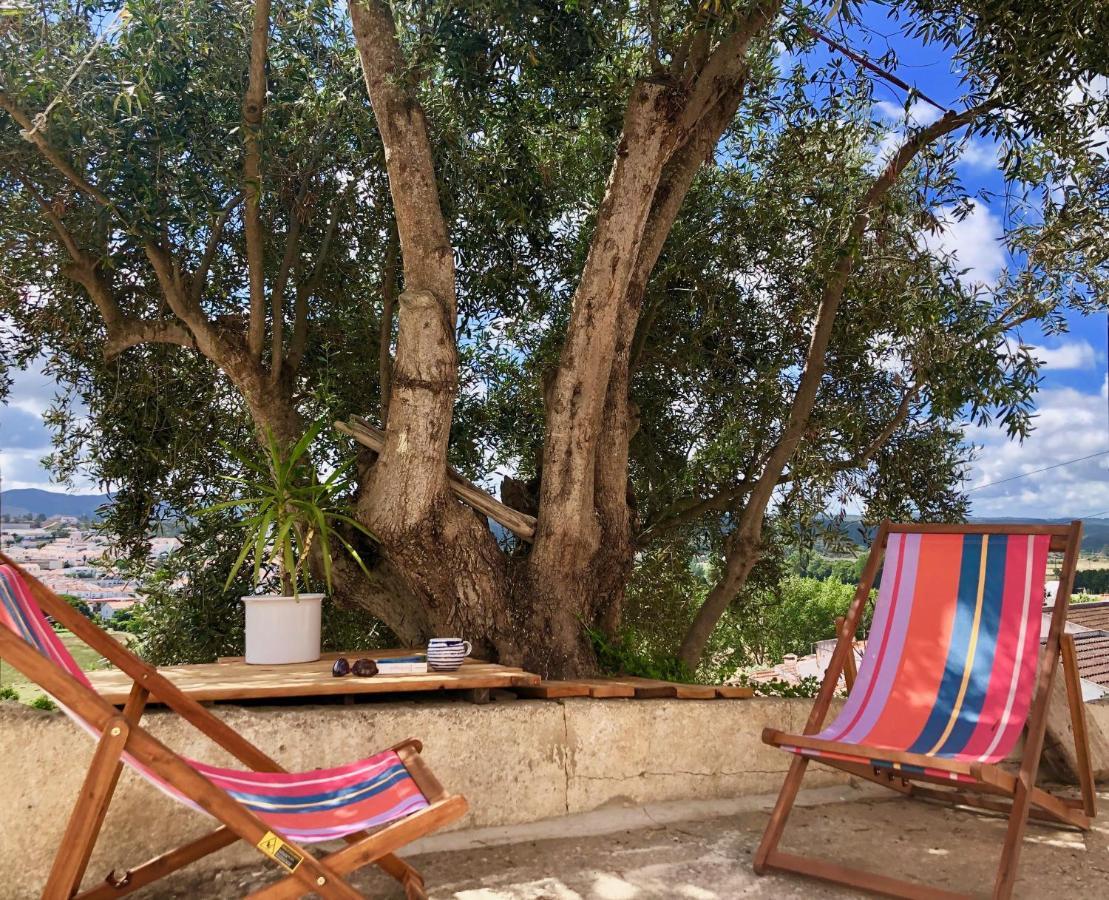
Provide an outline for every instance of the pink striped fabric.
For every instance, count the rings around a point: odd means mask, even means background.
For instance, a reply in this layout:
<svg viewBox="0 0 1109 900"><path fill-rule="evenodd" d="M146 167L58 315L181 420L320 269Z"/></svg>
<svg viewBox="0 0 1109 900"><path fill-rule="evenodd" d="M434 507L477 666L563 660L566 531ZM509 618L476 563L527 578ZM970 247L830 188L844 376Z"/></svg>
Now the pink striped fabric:
<svg viewBox="0 0 1109 900"><path fill-rule="evenodd" d="M816 737L831 742L907 752L946 759L988 764L1000 761L1013 750L1030 709L1037 665L1040 620L1050 536L1022 534L890 533L872 628L855 685L837 718ZM903 766L871 757L866 764L958 780L973 780L938 769ZM818 757L860 760L840 753L786 747L793 752Z"/></svg>
<svg viewBox="0 0 1109 900"><path fill-rule="evenodd" d="M298 843L313 843L335 839L400 819L429 805L395 751L387 751L348 765L302 773L260 773L213 766L185 759L190 766L254 812L276 832ZM8 628L91 690L91 684L47 620L17 571L9 566L0 566L0 626ZM144 779L180 803L202 812L203 810L128 754L124 754L124 762ZM68 716L91 736L99 737L99 733L71 710L62 707Z"/></svg>

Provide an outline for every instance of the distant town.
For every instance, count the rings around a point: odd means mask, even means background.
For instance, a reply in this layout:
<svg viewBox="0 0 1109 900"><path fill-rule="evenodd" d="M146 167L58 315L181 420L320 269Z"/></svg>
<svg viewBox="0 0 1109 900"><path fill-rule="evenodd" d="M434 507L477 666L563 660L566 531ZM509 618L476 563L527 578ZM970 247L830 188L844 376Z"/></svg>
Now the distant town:
<svg viewBox="0 0 1109 900"><path fill-rule="evenodd" d="M90 520L67 515L46 516L40 513L35 515L4 514L0 519L0 546L6 554L57 593L74 597L83 602L91 612L107 623L116 617L129 618L135 604L141 602L134 583L120 578L98 563L109 548L109 542L92 531ZM176 537L156 537L151 539L151 555L155 558L164 557L180 544Z"/></svg>

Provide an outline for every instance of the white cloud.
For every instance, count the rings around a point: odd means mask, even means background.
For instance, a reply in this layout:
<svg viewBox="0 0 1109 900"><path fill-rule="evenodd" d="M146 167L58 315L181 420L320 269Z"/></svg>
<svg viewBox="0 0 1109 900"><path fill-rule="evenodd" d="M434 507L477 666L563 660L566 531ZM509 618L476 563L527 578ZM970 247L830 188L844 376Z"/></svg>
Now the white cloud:
<svg viewBox="0 0 1109 900"><path fill-rule="evenodd" d="M53 378L42 373L46 360L42 357L38 357L26 369L9 372L12 382L7 401L8 406L39 417L50 407L59 391L57 383Z"/></svg>
<svg viewBox="0 0 1109 900"><path fill-rule="evenodd" d="M1094 515L1109 510L1109 455L1104 455L1000 484L995 482L1109 449L1109 424L1107 420L1108 378L1099 391L1084 392L1071 388L1044 389L1037 396L1037 416L1033 433L1023 444L1008 440L1001 429L973 427L966 429L967 440L983 447L965 486L978 489L969 494L975 516L1065 517Z"/></svg>
<svg viewBox="0 0 1109 900"><path fill-rule="evenodd" d="M1003 229L1001 221L988 207L977 200L973 200L971 212L961 220L954 216L954 207L943 207L937 210L936 219L940 224L939 232L925 234L922 239L923 245L935 255L952 257L958 269L967 270L963 277L966 281L983 284L993 284L1006 265L1006 255L1002 245Z"/></svg>
<svg viewBox="0 0 1109 900"><path fill-rule="evenodd" d="M0 458L0 475L3 489L34 488L72 493L99 493L97 486L86 478L78 476L71 487L51 482L50 473L40 466L41 459L52 452L51 435L42 418L61 391L56 381L42 372L46 360L39 356L25 369L10 372L12 383L6 403L0 404Z"/></svg>
<svg viewBox="0 0 1109 900"><path fill-rule="evenodd" d="M1055 347L1035 346L1031 348L1033 356L1041 360L1046 368L1054 370L1080 370L1091 369L1098 365L1099 355L1090 343L1084 340L1064 342Z"/></svg>
<svg viewBox="0 0 1109 900"><path fill-rule="evenodd" d="M977 138L970 138L963 144L958 161L959 165L977 172L986 172L999 170L1001 164L1000 155L1000 149L997 144Z"/></svg>
<svg viewBox="0 0 1109 900"><path fill-rule="evenodd" d="M907 122L914 127L922 127L931 124L939 119L941 114L939 110L921 99L909 105L907 112L903 105L887 101L876 101L873 106L878 118L893 122Z"/></svg>

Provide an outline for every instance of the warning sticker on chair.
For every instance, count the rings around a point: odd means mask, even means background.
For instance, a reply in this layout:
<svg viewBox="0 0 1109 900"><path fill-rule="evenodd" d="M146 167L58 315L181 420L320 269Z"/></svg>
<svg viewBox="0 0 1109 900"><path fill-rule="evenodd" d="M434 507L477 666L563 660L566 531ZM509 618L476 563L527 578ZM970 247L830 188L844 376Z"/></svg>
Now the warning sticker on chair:
<svg viewBox="0 0 1109 900"><path fill-rule="evenodd" d="M296 871L303 858L295 852L276 835L272 832L267 832L257 844L258 849L281 865L290 872Z"/></svg>

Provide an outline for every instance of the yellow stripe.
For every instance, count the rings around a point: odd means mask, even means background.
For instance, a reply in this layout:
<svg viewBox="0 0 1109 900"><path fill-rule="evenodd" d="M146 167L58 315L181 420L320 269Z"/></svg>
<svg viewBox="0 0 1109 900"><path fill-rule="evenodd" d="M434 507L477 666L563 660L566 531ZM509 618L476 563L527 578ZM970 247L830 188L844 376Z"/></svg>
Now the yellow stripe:
<svg viewBox="0 0 1109 900"><path fill-rule="evenodd" d="M946 728L934 746L927 752L934 755L948 738L956 722L967 691L974 664L982 611L985 585L987 552L989 535L983 534L975 614L965 664L961 685Z"/></svg>

